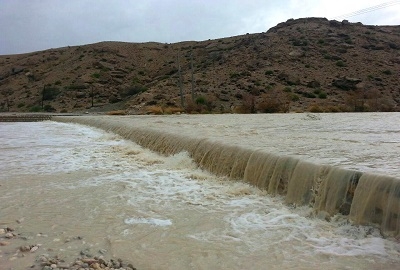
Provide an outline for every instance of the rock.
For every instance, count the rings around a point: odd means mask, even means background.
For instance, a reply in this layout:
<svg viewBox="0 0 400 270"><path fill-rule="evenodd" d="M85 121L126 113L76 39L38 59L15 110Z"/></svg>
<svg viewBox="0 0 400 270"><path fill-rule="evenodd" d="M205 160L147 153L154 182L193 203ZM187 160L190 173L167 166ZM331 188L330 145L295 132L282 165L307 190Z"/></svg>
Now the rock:
<svg viewBox="0 0 400 270"><path fill-rule="evenodd" d="M279 74L278 77L279 80L284 81L289 85L296 85L300 84L300 80L299 78L294 76L290 74L288 74L284 72L283 72Z"/></svg>
<svg viewBox="0 0 400 270"><path fill-rule="evenodd" d="M70 267L70 265L66 263L61 263L57 264L57 267L61 269L69 269Z"/></svg>
<svg viewBox="0 0 400 270"><path fill-rule="evenodd" d="M26 69L23 67L13 67L11 71L12 75L15 75L20 73L24 71Z"/></svg>
<svg viewBox="0 0 400 270"><path fill-rule="evenodd" d="M7 232L5 235L5 237L9 239L14 238L15 235L11 232Z"/></svg>
<svg viewBox="0 0 400 270"><path fill-rule="evenodd" d="M18 249L22 252L27 252L31 250L31 247L29 246L22 246Z"/></svg>
<svg viewBox="0 0 400 270"><path fill-rule="evenodd" d="M77 92L76 94L76 98L85 98L86 97L86 93L84 92Z"/></svg>
<svg viewBox="0 0 400 270"><path fill-rule="evenodd" d="M30 252L36 252L34 251L38 250L39 247L37 246L33 246L30 250Z"/></svg>
<svg viewBox="0 0 400 270"><path fill-rule="evenodd" d="M332 85L343 90L354 90L356 89L356 85L362 81L361 79L345 77L334 80L332 83Z"/></svg>
<svg viewBox="0 0 400 270"><path fill-rule="evenodd" d="M0 246L6 246L10 244L10 242L4 241L0 241Z"/></svg>
<svg viewBox="0 0 400 270"><path fill-rule="evenodd" d="M90 267L94 269L100 269L100 264L96 262L96 263L91 264Z"/></svg>
<svg viewBox="0 0 400 270"><path fill-rule="evenodd" d="M91 264L92 264L96 262L97 262L97 260L92 258L84 258L80 260L84 263Z"/></svg>
<svg viewBox="0 0 400 270"><path fill-rule="evenodd" d="M100 248L99 253L104 255L105 253L106 255L107 251L106 249L101 249Z"/></svg>
<svg viewBox="0 0 400 270"><path fill-rule="evenodd" d="M305 55L304 51L300 50L293 50L295 51L291 51L289 54L289 56L293 57L294 58L303 57Z"/></svg>
<svg viewBox="0 0 400 270"><path fill-rule="evenodd" d="M7 233L6 232L6 230L4 229L0 229L0 235L3 234Z"/></svg>
<svg viewBox="0 0 400 270"><path fill-rule="evenodd" d="M316 81L317 80L313 80L307 83L307 87L313 88L317 88L321 87L321 86L320 82Z"/></svg>

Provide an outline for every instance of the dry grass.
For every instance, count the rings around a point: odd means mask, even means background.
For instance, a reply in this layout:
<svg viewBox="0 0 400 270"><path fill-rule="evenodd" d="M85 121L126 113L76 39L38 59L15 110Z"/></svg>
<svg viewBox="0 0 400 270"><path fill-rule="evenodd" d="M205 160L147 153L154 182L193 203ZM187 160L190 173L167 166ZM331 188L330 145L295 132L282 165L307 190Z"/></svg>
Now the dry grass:
<svg viewBox="0 0 400 270"><path fill-rule="evenodd" d="M179 107L167 107L163 109L164 114L177 114L185 112L183 111L185 110Z"/></svg>
<svg viewBox="0 0 400 270"><path fill-rule="evenodd" d="M107 115L125 115L127 114L125 110L114 110L116 111L111 111L107 112Z"/></svg>
<svg viewBox="0 0 400 270"><path fill-rule="evenodd" d="M146 110L146 114L151 114L160 115L164 113L163 108L160 106L148 106L147 108L146 106L145 112Z"/></svg>

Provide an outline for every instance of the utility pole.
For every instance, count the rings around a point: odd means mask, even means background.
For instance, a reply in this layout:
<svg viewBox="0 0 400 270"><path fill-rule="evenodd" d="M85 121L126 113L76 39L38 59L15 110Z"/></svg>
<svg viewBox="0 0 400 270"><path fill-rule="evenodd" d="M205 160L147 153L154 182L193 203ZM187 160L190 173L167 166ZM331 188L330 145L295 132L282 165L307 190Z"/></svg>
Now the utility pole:
<svg viewBox="0 0 400 270"><path fill-rule="evenodd" d="M181 74L180 57L179 52L178 50L177 60L178 64L178 68L179 84L180 91L181 103L181 107L184 108L184 101L183 92L182 79Z"/></svg>
<svg viewBox="0 0 400 270"><path fill-rule="evenodd" d="M94 105L94 96L93 85L90 85L91 93L91 106L93 109Z"/></svg>
<svg viewBox="0 0 400 270"><path fill-rule="evenodd" d="M42 98L41 105L43 111L44 105L45 94L46 86L43 86L42 94Z"/></svg>
<svg viewBox="0 0 400 270"><path fill-rule="evenodd" d="M190 54L191 58L191 96L193 104L195 102L194 85L194 76L193 59L193 48L191 51L191 56Z"/></svg>

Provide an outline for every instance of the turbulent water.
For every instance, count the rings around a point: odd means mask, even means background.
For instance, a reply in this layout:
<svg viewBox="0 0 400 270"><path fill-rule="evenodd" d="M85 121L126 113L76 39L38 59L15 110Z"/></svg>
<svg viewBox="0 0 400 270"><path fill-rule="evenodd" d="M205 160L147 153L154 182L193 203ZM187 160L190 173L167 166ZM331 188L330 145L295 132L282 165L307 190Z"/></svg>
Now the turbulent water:
<svg viewBox="0 0 400 270"><path fill-rule="evenodd" d="M42 254L59 255L66 258L74 258L81 252L120 258L131 262L139 269L369 269L396 269L400 262L400 243L396 240L383 238L377 228L351 225L346 217L335 215L329 223L321 216L314 216L310 207L289 207L281 196L271 196L260 190L246 184L211 175L199 169L185 152L167 157L160 156L115 135L81 125L50 122L34 123L0 123L0 225L13 227L25 240L18 239L16 244L42 244L37 252L23 258L14 255L13 246L1 248L0 265L24 269L34 257ZM343 164L353 168L357 163L366 168L382 170L386 173L397 174L399 160L392 160L400 143L395 118L385 131L382 122L375 123L371 114L370 134L362 133L357 138L345 129L346 118L339 136L335 136L330 124L324 129L320 120L304 119L305 132L320 133L321 142L330 146L331 158L326 154L321 160L328 162L341 160L344 140L354 147L380 144L381 150L366 150L376 156L379 163L365 157L364 162L347 164L352 154L347 154ZM151 124L168 127L172 131L180 125L182 134L190 132L189 125L205 125L201 135L219 139L224 137L243 138L242 144L248 144L246 132L262 137L267 136L272 141L270 147L282 150L274 137L279 129L287 134L280 138L282 147L286 144L294 146L296 136L307 142L311 137L306 134L301 135L294 125L287 124L273 132L273 122L270 127L261 126L259 121L274 121L257 116L242 126L235 126L236 134L229 133L231 122L213 123L215 116L198 117L198 123L184 116L171 118L154 118L130 119L139 127ZM335 147L324 138L336 139L341 146ZM214 134L206 123L214 124L218 131ZM315 140L316 152L324 152ZM301 148L313 148L309 145L292 151L302 153ZM291 137L290 128L296 134ZM365 155L357 152L356 157ZM248 147L260 147L254 144Z"/></svg>

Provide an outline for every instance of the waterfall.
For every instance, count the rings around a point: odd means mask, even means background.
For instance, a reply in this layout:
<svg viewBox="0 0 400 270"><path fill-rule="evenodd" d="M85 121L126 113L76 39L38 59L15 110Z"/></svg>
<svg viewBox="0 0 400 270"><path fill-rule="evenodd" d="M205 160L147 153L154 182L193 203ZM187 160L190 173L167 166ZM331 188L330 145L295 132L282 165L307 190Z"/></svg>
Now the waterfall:
<svg viewBox="0 0 400 270"><path fill-rule="evenodd" d="M272 195L283 195L287 204L300 205L307 205L313 208L316 213L323 211L331 216L339 213L347 216L355 224L380 226L382 234L400 238L400 178L378 175L326 165L320 165L288 156L281 156L254 149L247 149L245 145L227 145L222 142L204 138L190 137L179 134L173 134L166 131L128 126L116 118L82 116L76 117L52 117L56 121L77 123L91 126L115 133L144 147L165 155L170 155L186 151L200 167L214 174L228 177L234 180L244 181L266 191Z"/></svg>

